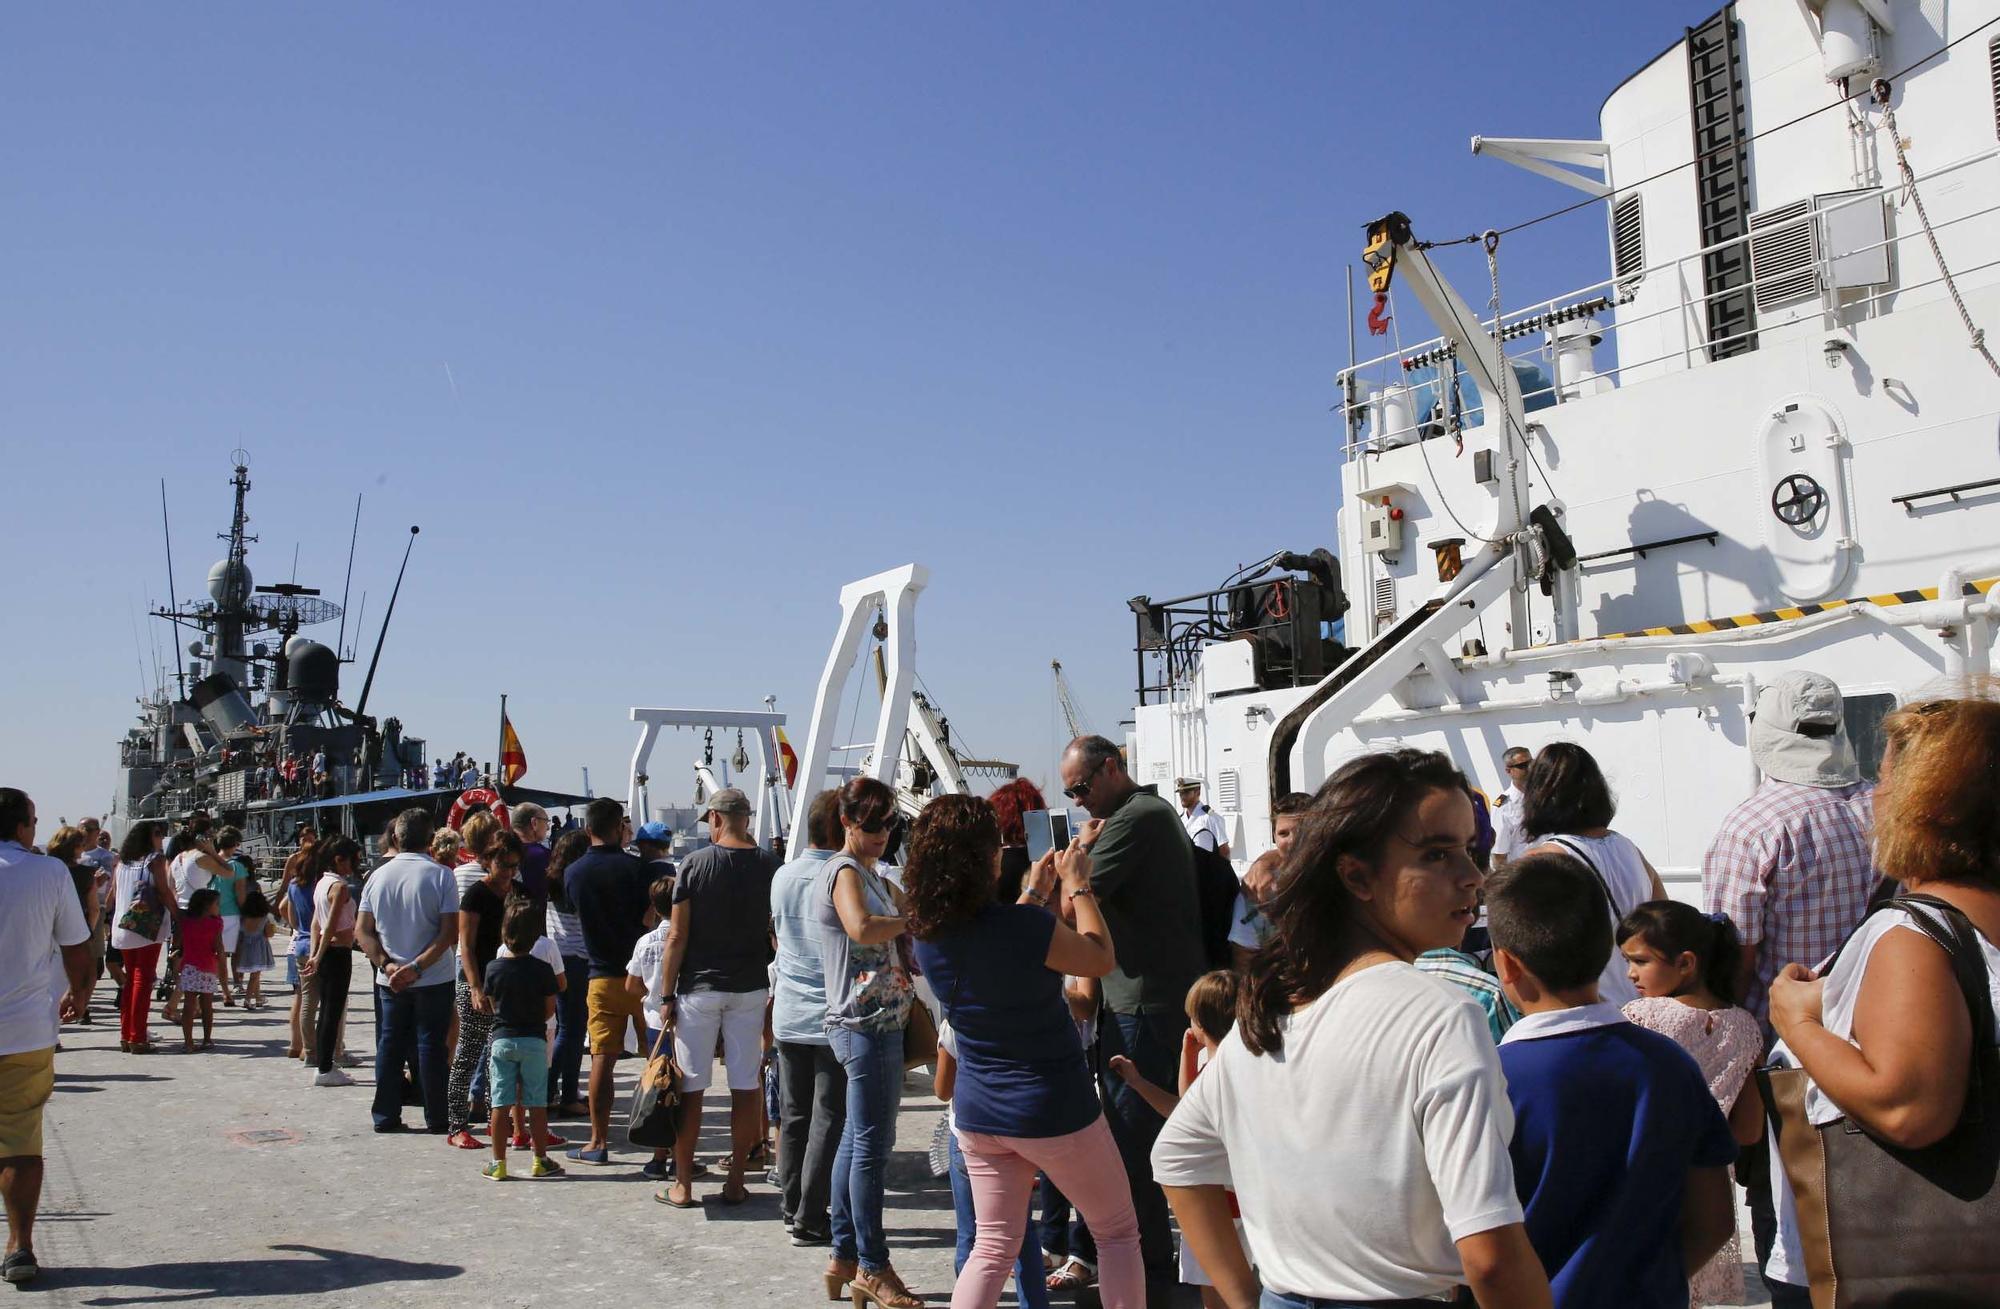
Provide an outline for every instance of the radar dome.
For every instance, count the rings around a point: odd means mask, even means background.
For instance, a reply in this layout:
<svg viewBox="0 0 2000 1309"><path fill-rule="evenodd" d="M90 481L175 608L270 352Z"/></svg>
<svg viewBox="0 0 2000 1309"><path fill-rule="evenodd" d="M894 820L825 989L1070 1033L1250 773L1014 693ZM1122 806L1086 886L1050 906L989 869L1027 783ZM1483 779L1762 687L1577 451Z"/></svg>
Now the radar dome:
<svg viewBox="0 0 2000 1309"><path fill-rule="evenodd" d="M252 592L252 575L246 563L233 564L227 559L213 565L208 575L207 587L210 598L217 604L240 606L247 602Z"/></svg>
<svg viewBox="0 0 2000 1309"><path fill-rule="evenodd" d="M287 646L289 663L287 678L289 689L301 699L319 702L333 702L338 696L339 660L332 649L318 642L294 638Z"/></svg>

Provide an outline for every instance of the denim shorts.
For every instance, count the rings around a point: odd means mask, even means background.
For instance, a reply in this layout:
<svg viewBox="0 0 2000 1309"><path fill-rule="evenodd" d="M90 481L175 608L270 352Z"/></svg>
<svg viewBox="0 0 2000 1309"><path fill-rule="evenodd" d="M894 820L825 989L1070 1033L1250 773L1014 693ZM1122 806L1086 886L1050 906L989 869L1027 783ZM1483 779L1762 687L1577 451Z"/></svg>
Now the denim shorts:
<svg viewBox="0 0 2000 1309"><path fill-rule="evenodd" d="M491 1095L490 1104L495 1109L524 1103L539 1108L545 1103L548 1071L548 1046L543 1037L496 1037L491 1041L489 1087ZM526 1101L521 1098L520 1087L536 1088Z"/></svg>

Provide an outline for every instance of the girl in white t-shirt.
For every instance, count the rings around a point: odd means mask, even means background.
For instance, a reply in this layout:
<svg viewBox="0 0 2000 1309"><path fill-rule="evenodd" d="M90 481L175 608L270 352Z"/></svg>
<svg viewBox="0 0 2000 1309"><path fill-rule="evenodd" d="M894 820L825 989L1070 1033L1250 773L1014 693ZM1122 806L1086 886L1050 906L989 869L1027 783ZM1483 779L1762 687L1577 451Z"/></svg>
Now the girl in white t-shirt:
<svg viewBox="0 0 2000 1309"><path fill-rule="evenodd" d="M1268 910L1273 936L1253 957L1235 1028L1181 1099L1154 1146L1151 1160L1194 1255L1229 1305L1254 1303L1261 1273L1266 1306L1447 1297L1468 1283L1484 1309L1548 1309L1551 1291L1524 1229L1507 1147L1513 1123L1500 1064L1482 1012L1470 997L1417 970L1411 962L1425 950L1456 946L1477 916L1483 873L1472 853L1477 831L1463 775L1441 754L1401 749L1351 760L1322 788L1306 814ZM1236 1236L1227 1194L1234 1187L1251 1257Z"/></svg>

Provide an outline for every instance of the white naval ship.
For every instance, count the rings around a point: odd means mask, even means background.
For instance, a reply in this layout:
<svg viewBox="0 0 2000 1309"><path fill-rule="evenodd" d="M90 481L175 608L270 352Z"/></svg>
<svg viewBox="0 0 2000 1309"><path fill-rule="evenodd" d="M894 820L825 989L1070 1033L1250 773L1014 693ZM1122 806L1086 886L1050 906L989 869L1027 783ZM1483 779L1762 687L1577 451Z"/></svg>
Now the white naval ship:
<svg viewBox="0 0 2000 1309"><path fill-rule="evenodd" d="M1617 827L1637 841L1679 896L1696 894L1702 853L1723 816L1756 782L1745 735L1758 686L1789 667L1821 671L1841 684L1857 752L1873 766L1880 716L1926 684L1990 669L2000 559L2000 377L1979 332L2000 320L2000 0L1741 0L1720 10L1611 90L1589 140L1473 138L1472 149L1550 177L1552 211L1578 202L1602 208L1611 276L1537 303L1489 304L1509 270L1507 232L1485 236L1489 276L1458 292L1425 251L1480 224L1476 195L1454 214L1390 214L1370 227L1366 260L1395 349L1339 371L1337 550L1280 554L1208 591L1169 600L1134 598L1140 686L1131 743L1135 778L1165 791L1177 775L1202 776L1240 854L1268 848L1273 796L1317 787L1346 759L1396 741L1447 752L1492 794L1503 746L1587 739L1621 796ZM1400 313L1415 303L1442 332L1428 341L1396 340Z"/></svg>

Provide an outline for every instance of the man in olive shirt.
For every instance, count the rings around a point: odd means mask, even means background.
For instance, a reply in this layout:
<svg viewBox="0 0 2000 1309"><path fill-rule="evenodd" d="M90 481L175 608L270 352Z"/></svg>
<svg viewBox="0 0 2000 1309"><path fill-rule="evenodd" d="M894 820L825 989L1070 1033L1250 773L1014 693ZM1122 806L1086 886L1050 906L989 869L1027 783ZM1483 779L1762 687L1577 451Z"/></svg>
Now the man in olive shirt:
<svg viewBox="0 0 2000 1309"><path fill-rule="evenodd" d="M1177 1280L1177 1262L1164 1194L1152 1179L1150 1151L1164 1121L1123 1079L1107 1072L1110 1059L1123 1054L1156 1086L1177 1086L1179 1056L1188 1021L1185 1011L1186 992L1205 969L1193 847L1175 807L1132 782L1117 746L1099 735L1072 740L1060 761L1063 794L1093 815L1077 839L1092 857L1091 882L1117 953L1117 968L1103 979L1100 1078L1110 1110L1110 1123L1130 1180L1150 1286Z"/></svg>

